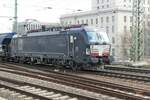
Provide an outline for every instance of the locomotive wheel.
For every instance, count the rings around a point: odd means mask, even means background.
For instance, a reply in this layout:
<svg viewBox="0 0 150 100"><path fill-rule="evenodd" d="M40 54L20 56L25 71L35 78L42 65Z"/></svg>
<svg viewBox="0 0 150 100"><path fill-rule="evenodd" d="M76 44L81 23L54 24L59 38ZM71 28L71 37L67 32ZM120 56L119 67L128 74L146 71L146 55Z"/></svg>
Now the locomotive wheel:
<svg viewBox="0 0 150 100"><path fill-rule="evenodd" d="M5 61L5 58L4 57L0 57L0 61L3 62Z"/></svg>
<svg viewBox="0 0 150 100"><path fill-rule="evenodd" d="M75 63L73 67L72 65L72 70L75 71L79 70L78 69L77 63L76 65Z"/></svg>
<svg viewBox="0 0 150 100"><path fill-rule="evenodd" d="M69 61L70 68L74 71L77 71L77 67L78 67L76 63L73 61Z"/></svg>

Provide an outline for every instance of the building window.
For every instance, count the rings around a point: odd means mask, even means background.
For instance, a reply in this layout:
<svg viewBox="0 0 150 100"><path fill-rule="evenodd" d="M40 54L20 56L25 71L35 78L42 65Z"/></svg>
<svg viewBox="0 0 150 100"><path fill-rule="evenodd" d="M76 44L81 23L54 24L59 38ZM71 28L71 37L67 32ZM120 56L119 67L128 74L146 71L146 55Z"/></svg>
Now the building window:
<svg viewBox="0 0 150 100"><path fill-rule="evenodd" d="M28 26L27 29L28 30L30 30Z"/></svg>
<svg viewBox="0 0 150 100"><path fill-rule="evenodd" d="M35 31L36 29L36 25L38 24L35 24L34 27Z"/></svg>
<svg viewBox="0 0 150 100"><path fill-rule="evenodd" d="M101 24L103 24L103 17L101 17Z"/></svg>
<svg viewBox="0 0 150 100"><path fill-rule="evenodd" d="M39 29L39 25L37 24L36 28ZM64 21L63 24L64 26Z"/></svg>
<svg viewBox="0 0 150 100"><path fill-rule="evenodd" d="M97 0L97 4L99 4L99 0Z"/></svg>
<svg viewBox="0 0 150 100"><path fill-rule="evenodd" d="M64 21L61 21L61 24L64 25Z"/></svg>
<svg viewBox="0 0 150 100"><path fill-rule="evenodd" d="M35 27L34 23L32 26L32 30L34 30L34 25Z"/></svg>
<svg viewBox="0 0 150 100"><path fill-rule="evenodd" d="M109 2L109 0L106 1Z"/></svg>
<svg viewBox="0 0 150 100"><path fill-rule="evenodd" d="M106 22L109 23L109 17L107 15L106 20Z"/></svg>
<svg viewBox="0 0 150 100"><path fill-rule="evenodd" d="M80 24L79 20L78 19L77 23Z"/></svg>
<svg viewBox="0 0 150 100"><path fill-rule="evenodd" d="M29 23L28 28L30 31L31 29L31 25Z"/></svg>
<svg viewBox="0 0 150 100"><path fill-rule="evenodd" d="M86 24L88 24L88 18L86 21Z"/></svg>
<svg viewBox="0 0 150 100"><path fill-rule="evenodd" d="M124 17L124 21L126 24L127 20L127 17L125 15Z"/></svg>
<svg viewBox="0 0 150 100"><path fill-rule="evenodd" d="M30 30L32 30L32 24L30 24Z"/></svg>
<svg viewBox="0 0 150 100"><path fill-rule="evenodd" d="M84 24L84 20L82 20L82 24Z"/></svg>
<svg viewBox="0 0 150 100"><path fill-rule="evenodd" d="M112 51L112 55L115 56L115 49L113 47Z"/></svg>
<svg viewBox="0 0 150 100"><path fill-rule="evenodd" d="M106 31L108 35L109 33L109 26L106 26Z"/></svg>
<svg viewBox="0 0 150 100"><path fill-rule="evenodd" d="M65 22L65 26L66 25L69 23Z"/></svg>
<svg viewBox="0 0 150 100"><path fill-rule="evenodd" d="M130 15L130 23L132 23L133 19L132 15L131 17Z"/></svg>
<svg viewBox="0 0 150 100"><path fill-rule="evenodd" d="M112 22L116 21L115 20L115 17L113 15L112 17Z"/></svg>
<svg viewBox="0 0 150 100"><path fill-rule="evenodd" d="M101 4L102 3L104 3L104 0L102 0Z"/></svg>
<svg viewBox="0 0 150 100"><path fill-rule="evenodd" d="M37 29L39 29L39 25L37 24L36 28L37 26ZM64 21L62 21L63 26L64 25Z"/></svg>
<svg viewBox="0 0 150 100"><path fill-rule="evenodd" d="M104 6L101 7L104 8Z"/></svg>
<svg viewBox="0 0 150 100"><path fill-rule="evenodd" d="M130 31L132 34L132 26L130 26Z"/></svg>
<svg viewBox="0 0 150 100"><path fill-rule="evenodd" d="M114 24L112 27L112 33L114 33Z"/></svg>
<svg viewBox="0 0 150 100"><path fill-rule="evenodd" d="M115 39L116 38L112 37L112 43L115 44Z"/></svg>
<svg viewBox="0 0 150 100"><path fill-rule="evenodd" d="M107 5L107 8L109 8L109 5Z"/></svg>
<svg viewBox="0 0 150 100"><path fill-rule="evenodd" d="M96 8L99 9L99 6Z"/></svg>
<svg viewBox="0 0 150 100"><path fill-rule="evenodd" d="M91 24L93 24L93 19L91 19Z"/></svg>
<svg viewBox="0 0 150 100"><path fill-rule="evenodd" d="M72 24L71 20L69 23L70 24Z"/></svg>
<svg viewBox="0 0 150 100"><path fill-rule="evenodd" d="M96 18L96 24L98 24L98 18Z"/></svg>

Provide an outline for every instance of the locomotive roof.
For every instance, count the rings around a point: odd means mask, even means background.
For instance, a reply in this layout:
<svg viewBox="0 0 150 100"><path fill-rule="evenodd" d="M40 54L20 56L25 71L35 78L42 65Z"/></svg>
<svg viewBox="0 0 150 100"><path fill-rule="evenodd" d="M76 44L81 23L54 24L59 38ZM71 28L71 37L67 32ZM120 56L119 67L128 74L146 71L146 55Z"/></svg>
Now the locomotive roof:
<svg viewBox="0 0 150 100"><path fill-rule="evenodd" d="M26 33L28 35L23 35L29 37L36 36L40 36L53 35L62 34L63 33L71 30L71 31L75 30L73 31L77 30L75 31L79 30L78 31L82 29L80 28L74 28L76 29L72 29L60 31L48 31L38 32ZM17 33L14 37L13 35L13 38L21 37L21 35L20 37Z"/></svg>
<svg viewBox="0 0 150 100"><path fill-rule="evenodd" d="M93 27L86 26L86 27L72 28L61 31L47 31L39 32L25 33L28 35L24 35L28 37L36 36L40 36L53 35L61 34L66 33L70 31L75 31L73 32L77 31L75 32L80 31L84 29L86 31L95 31L95 28ZM16 38L20 36L16 34L13 38ZM21 35L20 37L22 37Z"/></svg>
<svg viewBox="0 0 150 100"><path fill-rule="evenodd" d="M46 31L44 32L36 32L27 34L27 36L38 36L49 35L53 35L60 34L60 32L58 31L53 31L55 32L50 31Z"/></svg>
<svg viewBox="0 0 150 100"><path fill-rule="evenodd" d="M25 33L28 34L23 36L29 37L36 36L40 36L53 35L60 34L60 32L58 31L53 32L49 31L46 31L42 32L37 32L29 33ZM20 36L17 34L12 38L23 37L21 36Z"/></svg>
<svg viewBox="0 0 150 100"><path fill-rule="evenodd" d="M68 31L79 31L83 29L84 28L72 28L70 29L58 31L50 31L38 32L28 33L27 36L41 36L50 35L54 35L61 34Z"/></svg>

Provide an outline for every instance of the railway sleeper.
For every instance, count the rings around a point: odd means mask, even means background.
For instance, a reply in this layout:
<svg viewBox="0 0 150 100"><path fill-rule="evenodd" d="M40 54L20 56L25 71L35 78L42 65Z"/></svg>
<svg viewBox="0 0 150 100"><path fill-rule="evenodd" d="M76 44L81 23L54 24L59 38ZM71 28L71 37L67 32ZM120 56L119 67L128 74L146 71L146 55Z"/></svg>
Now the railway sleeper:
<svg viewBox="0 0 150 100"><path fill-rule="evenodd" d="M23 86L21 87L17 87L28 92L31 92L35 94L49 98L55 100L67 100L71 99L71 97L66 95L61 95L63 94L53 92L51 91L43 90L38 88L27 86Z"/></svg>
<svg viewBox="0 0 150 100"><path fill-rule="evenodd" d="M10 89L0 88L0 93L3 98L5 98L9 100L25 100L25 98L29 98L25 95L23 95L19 93L17 93L14 91L8 90Z"/></svg>
<svg viewBox="0 0 150 100"><path fill-rule="evenodd" d="M17 88L24 91L34 94L48 98L51 100L51 99L56 100L79 100L76 98L74 98L67 95L63 95L59 93L56 93L51 91L43 90L38 88L27 86L16 86L16 88ZM33 98L33 97L22 94L15 91L10 90L5 88L0 88L0 93L2 97L7 99L10 100L32 100L37 98Z"/></svg>

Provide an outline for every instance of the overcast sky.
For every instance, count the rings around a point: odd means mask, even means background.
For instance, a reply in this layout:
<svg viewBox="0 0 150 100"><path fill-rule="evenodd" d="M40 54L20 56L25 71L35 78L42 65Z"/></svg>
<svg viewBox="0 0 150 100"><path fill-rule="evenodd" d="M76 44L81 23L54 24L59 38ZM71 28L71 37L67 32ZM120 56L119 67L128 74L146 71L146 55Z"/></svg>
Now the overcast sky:
<svg viewBox="0 0 150 100"><path fill-rule="evenodd" d="M42 22L59 22L59 19L60 15L67 13L77 12L77 10L81 10L86 11L91 9L91 0L18 0L18 21L22 21L26 19L36 19ZM11 17L15 16L14 15L14 1L16 0L0 0L0 13L1 11L0 18L0 32L6 32L10 30L12 25L11 26L13 19ZM53 9L47 9L47 7L51 7ZM10 18L7 18L6 16L10 16ZM1 17L4 16L5 16L5 17Z"/></svg>

